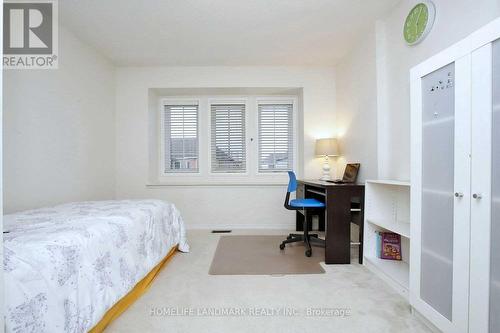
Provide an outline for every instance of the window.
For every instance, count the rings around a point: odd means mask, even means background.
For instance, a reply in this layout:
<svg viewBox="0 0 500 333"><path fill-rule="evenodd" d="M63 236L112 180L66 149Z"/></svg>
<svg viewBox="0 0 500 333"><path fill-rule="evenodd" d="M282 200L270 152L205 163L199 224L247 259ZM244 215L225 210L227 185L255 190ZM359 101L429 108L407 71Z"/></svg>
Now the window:
<svg viewBox="0 0 500 333"><path fill-rule="evenodd" d="M299 111L297 95L243 95L232 93L226 95L210 94L204 89L205 94L173 95L159 97L159 109L154 102L150 103L150 111L156 113L150 117L150 128L159 133L154 144L150 146L151 166L150 171L151 179L162 185L209 185L284 184L289 180L285 171L294 170L300 174L298 161L297 144ZM154 121L160 118L160 126Z"/></svg>
<svg viewBox="0 0 500 333"><path fill-rule="evenodd" d="M245 104L212 104L211 107L211 172L216 173L245 173L246 171L245 109Z"/></svg>
<svg viewBox="0 0 500 333"><path fill-rule="evenodd" d="M282 172L294 169L293 168L293 104L258 104L258 135L259 139L258 156L258 171L262 173L275 172Z"/></svg>
<svg viewBox="0 0 500 333"><path fill-rule="evenodd" d="M199 171L198 131L198 105L164 105L163 129L164 131L164 173L178 173L187 172L195 173Z"/></svg>

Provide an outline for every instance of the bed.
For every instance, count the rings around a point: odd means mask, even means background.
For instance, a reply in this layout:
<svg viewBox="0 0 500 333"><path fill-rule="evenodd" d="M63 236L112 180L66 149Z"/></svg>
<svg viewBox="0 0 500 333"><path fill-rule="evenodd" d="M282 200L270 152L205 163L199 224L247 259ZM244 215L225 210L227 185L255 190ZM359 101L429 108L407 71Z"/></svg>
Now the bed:
<svg viewBox="0 0 500 333"><path fill-rule="evenodd" d="M5 315L7 332L86 332L96 327L110 309L126 297L153 269L158 267L175 248L183 252L189 252L183 220L174 205L160 200L128 200L124 201L103 201L72 203L48 208L32 210L4 216L4 268L5 290Z"/></svg>

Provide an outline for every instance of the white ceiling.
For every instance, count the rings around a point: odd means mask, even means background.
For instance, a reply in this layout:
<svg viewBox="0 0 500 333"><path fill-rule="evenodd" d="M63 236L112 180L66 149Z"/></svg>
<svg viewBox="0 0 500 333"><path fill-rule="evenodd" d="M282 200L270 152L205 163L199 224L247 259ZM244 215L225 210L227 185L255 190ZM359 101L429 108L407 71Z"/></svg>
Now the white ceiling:
<svg viewBox="0 0 500 333"><path fill-rule="evenodd" d="M113 0L59 0L60 22L82 39L93 46L119 65L145 66L166 65L186 66L237 65L334 65L357 42L368 29L373 29L374 20L395 5L400 0Z"/></svg>

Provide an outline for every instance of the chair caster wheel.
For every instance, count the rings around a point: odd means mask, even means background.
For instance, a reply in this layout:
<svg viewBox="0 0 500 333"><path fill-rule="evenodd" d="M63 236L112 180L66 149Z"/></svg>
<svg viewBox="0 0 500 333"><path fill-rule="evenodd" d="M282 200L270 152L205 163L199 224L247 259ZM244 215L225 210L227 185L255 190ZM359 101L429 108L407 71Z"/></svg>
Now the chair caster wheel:
<svg viewBox="0 0 500 333"><path fill-rule="evenodd" d="M279 248L280 246L280 250L284 250L285 248L285 244L280 244Z"/></svg>
<svg viewBox="0 0 500 333"><path fill-rule="evenodd" d="M307 257L311 257L312 253L312 250L307 250L306 249L305 254Z"/></svg>

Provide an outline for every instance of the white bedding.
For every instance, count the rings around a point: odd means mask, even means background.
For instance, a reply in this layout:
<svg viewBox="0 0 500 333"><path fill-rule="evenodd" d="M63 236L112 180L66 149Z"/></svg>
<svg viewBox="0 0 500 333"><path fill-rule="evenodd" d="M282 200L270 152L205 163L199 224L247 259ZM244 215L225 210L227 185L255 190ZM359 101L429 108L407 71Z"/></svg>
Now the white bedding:
<svg viewBox="0 0 500 333"><path fill-rule="evenodd" d="M6 324L7 332L87 332L101 319L105 312L127 293L164 258L172 247L178 244L180 251L187 252L189 247L186 241L184 224L178 211L173 204L157 200L107 201L73 203L49 208L33 210L4 216L4 231L11 231L4 234L4 263Z"/></svg>

